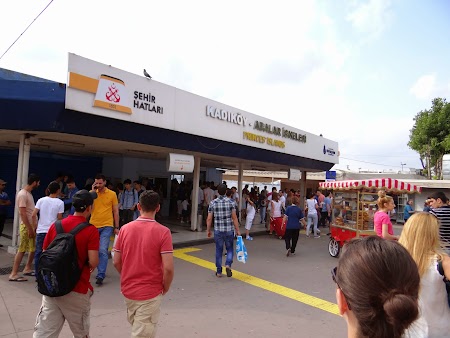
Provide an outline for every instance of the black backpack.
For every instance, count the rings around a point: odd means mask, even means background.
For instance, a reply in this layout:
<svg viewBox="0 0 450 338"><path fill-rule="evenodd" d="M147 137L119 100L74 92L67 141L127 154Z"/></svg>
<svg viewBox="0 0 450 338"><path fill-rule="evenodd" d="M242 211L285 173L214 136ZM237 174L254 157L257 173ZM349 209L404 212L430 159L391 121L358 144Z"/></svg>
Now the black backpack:
<svg viewBox="0 0 450 338"><path fill-rule="evenodd" d="M46 250L44 250L39 258L37 276L38 290L41 294L52 297L57 297L65 295L71 292L79 280L81 275L81 270L78 264L78 259L77 250L75 242L75 235L90 224L86 222L78 224L72 231L65 233L60 219L55 224L57 234Z"/></svg>

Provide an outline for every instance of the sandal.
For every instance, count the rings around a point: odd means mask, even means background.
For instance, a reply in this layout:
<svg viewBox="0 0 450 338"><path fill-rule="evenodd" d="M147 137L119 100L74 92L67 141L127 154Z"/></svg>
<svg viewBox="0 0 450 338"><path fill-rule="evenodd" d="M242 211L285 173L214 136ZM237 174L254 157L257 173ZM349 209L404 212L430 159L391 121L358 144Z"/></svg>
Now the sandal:
<svg viewBox="0 0 450 338"><path fill-rule="evenodd" d="M215 273L216 277L221 278L223 276L222 273L219 273L217 272Z"/></svg>

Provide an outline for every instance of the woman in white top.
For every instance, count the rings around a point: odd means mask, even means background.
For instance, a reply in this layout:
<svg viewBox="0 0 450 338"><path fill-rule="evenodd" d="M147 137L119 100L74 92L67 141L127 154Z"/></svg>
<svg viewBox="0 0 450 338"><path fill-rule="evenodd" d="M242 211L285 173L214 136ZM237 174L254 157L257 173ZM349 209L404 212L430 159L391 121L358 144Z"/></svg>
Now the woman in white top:
<svg viewBox="0 0 450 338"><path fill-rule="evenodd" d="M312 224L313 222L314 230L314 237L316 238L320 238L320 232L317 228L318 222L318 212L317 214L318 206L316 199L315 201L315 196L312 192L309 197L306 201L306 206L308 210L307 217L307 224L306 237L310 237L311 222Z"/></svg>
<svg viewBox="0 0 450 338"><path fill-rule="evenodd" d="M270 202L271 207L269 211L270 215L270 235L272 234L275 228L275 223L283 222L282 221L282 207L285 207L284 206L283 202L279 199L279 195L275 190L272 194L272 199Z"/></svg>
<svg viewBox="0 0 450 338"><path fill-rule="evenodd" d="M419 274L421 278L419 298L419 303L422 315L428 323L428 337L450 337L450 308L448 303L445 285L443 278L439 273L437 269L437 264L441 261L444 268L445 276L450 280L450 258L442 251L439 235L439 223L436 217L426 212L420 212L412 215L405 224L402 232L399 241L409 252L415 261L418 267Z"/></svg>

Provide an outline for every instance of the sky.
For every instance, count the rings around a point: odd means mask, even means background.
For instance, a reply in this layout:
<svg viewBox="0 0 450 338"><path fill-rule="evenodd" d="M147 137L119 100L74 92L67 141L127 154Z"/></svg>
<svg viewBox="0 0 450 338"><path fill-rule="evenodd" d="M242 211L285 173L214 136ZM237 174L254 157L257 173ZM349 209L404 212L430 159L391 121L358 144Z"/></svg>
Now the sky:
<svg viewBox="0 0 450 338"><path fill-rule="evenodd" d="M422 168L418 154L407 147L414 116L421 110L430 108L433 97L450 98L450 45L447 40L450 29L450 2L446 0L350 0L234 1L150 1L84 0L72 1L54 0L50 5L0 61L0 67L60 82L67 83L67 61L69 52L140 75L144 67L158 81L291 126L339 142L340 162L333 169L395 171ZM46 0L22 0L3 3L0 24L0 56L50 1Z"/></svg>

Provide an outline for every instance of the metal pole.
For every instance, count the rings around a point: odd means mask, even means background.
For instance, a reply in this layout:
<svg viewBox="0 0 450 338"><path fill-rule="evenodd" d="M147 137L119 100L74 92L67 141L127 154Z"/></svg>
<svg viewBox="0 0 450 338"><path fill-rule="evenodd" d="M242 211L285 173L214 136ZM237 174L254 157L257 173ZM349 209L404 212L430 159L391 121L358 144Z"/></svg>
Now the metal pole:
<svg viewBox="0 0 450 338"><path fill-rule="evenodd" d="M17 172L16 183L16 195L21 190L22 186L23 161L24 153L24 148L26 135L24 133L20 138L18 158ZM15 204L13 224L13 228L12 241L11 245L13 248L17 246L18 242L17 237L18 239L19 219L19 210L17 204Z"/></svg>
<svg viewBox="0 0 450 338"><path fill-rule="evenodd" d="M198 198L200 179L200 157L196 156L195 155L194 162L194 167L193 188L192 197L191 220L191 230L194 231L197 229L198 231L202 231L202 224L197 224L198 218Z"/></svg>
<svg viewBox="0 0 450 338"><path fill-rule="evenodd" d="M304 205L305 200L306 196L306 179L307 173L306 171L302 171L301 173L300 186L300 201L301 205Z"/></svg>
<svg viewBox="0 0 450 338"><path fill-rule="evenodd" d="M243 181L243 168L242 163L239 163L238 168L238 183L237 190L239 198L239 204L237 207L240 212L241 206L242 204L243 206L242 199L242 193L243 187L242 189Z"/></svg>

